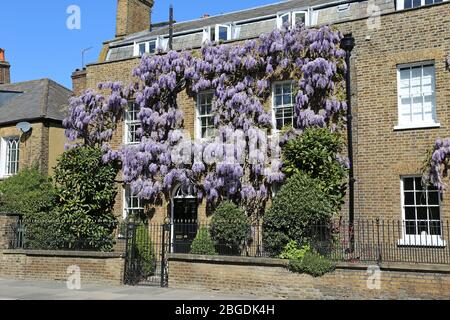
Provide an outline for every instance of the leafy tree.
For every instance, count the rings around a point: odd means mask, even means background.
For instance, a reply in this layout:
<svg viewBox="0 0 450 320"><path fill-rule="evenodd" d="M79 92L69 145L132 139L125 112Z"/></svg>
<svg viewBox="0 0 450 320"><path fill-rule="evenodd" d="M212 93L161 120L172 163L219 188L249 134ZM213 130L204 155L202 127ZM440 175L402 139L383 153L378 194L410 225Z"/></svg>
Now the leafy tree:
<svg viewBox="0 0 450 320"><path fill-rule="evenodd" d="M276 195L273 200L273 204L265 214L263 224L263 240L265 248L271 255L278 256L285 246L292 240L301 245L308 244L308 238L312 227L321 224L327 224L332 216L333 212L333 205L322 189L319 181L303 173L297 173L288 179L281 189Z"/></svg>
<svg viewBox="0 0 450 320"><path fill-rule="evenodd" d="M324 128L309 128L295 138L288 141L283 147L283 171L288 177L298 173L304 173L315 179L320 188L331 201L335 212L339 212L343 203L346 190L346 183L347 169L340 157L344 144L341 135L336 132L332 132L328 129Z"/></svg>
<svg viewBox="0 0 450 320"><path fill-rule="evenodd" d="M251 226L248 218L244 211L233 203L229 201L224 201L216 209L212 218L211 231L213 237L219 244L228 247L233 253L239 251L241 246L248 238Z"/></svg>
<svg viewBox="0 0 450 320"><path fill-rule="evenodd" d="M107 251L112 249L114 243L113 232L118 224L113 212L113 208L117 192L115 180L118 170L114 163L106 164L102 163L102 152L99 148L87 147L77 147L68 150L61 157L55 170L55 180L57 184L57 202L56 215L60 225L59 232L65 247L73 249L90 249Z"/></svg>
<svg viewBox="0 0 450 320"><path fill-rule="evenodd" d="M217 255L216 249L215 248L215 244L212 238L208 229L204 227L203 227L198 230L196 237L193 242L191 246L191 254L204 255Z"/></svg>

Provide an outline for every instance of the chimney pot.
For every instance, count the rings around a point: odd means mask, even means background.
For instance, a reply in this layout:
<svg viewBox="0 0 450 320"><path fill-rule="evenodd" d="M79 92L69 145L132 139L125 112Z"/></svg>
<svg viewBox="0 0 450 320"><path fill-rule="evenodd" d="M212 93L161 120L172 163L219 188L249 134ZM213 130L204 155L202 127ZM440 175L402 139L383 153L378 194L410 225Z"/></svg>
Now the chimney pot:
<svg viewBox="0 0 450 320"><path fill-rule="evenodd" d="M5 61L5 50L1 48L0 49L0 61Z"/></svg>
<svg viewBox="0 0 450 320"><path fill-rule="evenodd" d="M207 13L206 13L204 14L203 14L201 18L207 18L211 16Z"/></svg>

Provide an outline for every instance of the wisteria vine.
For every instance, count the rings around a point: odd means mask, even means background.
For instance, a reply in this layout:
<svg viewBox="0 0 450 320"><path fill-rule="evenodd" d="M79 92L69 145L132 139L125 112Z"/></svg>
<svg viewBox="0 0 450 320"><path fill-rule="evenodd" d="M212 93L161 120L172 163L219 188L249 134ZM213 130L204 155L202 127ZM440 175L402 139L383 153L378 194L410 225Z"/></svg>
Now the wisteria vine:
<svg viewBox="0 0 450 320"><path fill-rule="evenodd" d="M278 80L289 79L294 81L295 105L294 127L296 134L309 126L328 127L334 129L342 123L346 107L343 84L346 69L344 52L339 46L343 34L327 25L317 28L306 28L300 24L292 28L277 29L255 40L249 40L242 44L207 44L198 52L179 52L171 51L166 54L143 56L138 67L132 70L137 82L125 87L120 83L99 84L99 89L110 89L111 93L108 98L91 90L70 101L69 116L64 122L67 136L71 142L82 139L84 144L101 146L105 152L104 161L120 160L124 183L129 184L134 194L155 204L164 198L169 199L175 186L191 187L198 196L214 203L224 198L236 200L247 208L260 208L270 196L271 185L282 182L279 139L275 133L267 140L271 127L271 114L263 107L270 97L273 83ZM216 135L212 138L200 141L193 141L185 130L183 113L177 102L177 96L184 91L193 96L205 90L214 92L213 110ZM142 127L137 131L142 140L137 145L125 145L119 150L112 150L110 143L119 121L123 119L128 99L133 99L140 106L139 119Z"/></svg>

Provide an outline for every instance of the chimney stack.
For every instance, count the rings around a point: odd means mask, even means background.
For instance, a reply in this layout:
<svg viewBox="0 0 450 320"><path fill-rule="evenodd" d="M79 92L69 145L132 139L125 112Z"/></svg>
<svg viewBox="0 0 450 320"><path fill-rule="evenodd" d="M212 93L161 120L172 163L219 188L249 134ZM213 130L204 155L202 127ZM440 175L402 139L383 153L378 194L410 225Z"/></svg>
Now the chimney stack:
<svg viewBox="0 0 450 320"><path fill-rule="evenodd" d="M118 0L117 3L116 28L116 38L125 36L142 31L146 30L150 30L151 24L151 14L154 3L154 0Z"/></svg>
<svg viewBox="0 0 450 320"><path fill-rule="evenodd" d="M0 49L0 85L3 84L9 84L10 82L10 65L5 59L5 50L1 48Z"/></svg>

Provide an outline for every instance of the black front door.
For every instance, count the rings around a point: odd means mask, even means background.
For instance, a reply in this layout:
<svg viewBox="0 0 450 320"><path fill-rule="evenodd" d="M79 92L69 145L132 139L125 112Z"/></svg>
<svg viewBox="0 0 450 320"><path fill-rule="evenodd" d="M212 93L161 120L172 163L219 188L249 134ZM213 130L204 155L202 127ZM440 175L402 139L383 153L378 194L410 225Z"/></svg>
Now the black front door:
<svg viewBox="0 0 450 320"><path fill-rule="evenodd" d="M198 227L197 222L197 215L198 203L196 198L175 198L173 204L173 253L190 253L191 245L196 236Z"/></svg>

